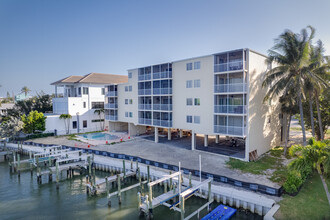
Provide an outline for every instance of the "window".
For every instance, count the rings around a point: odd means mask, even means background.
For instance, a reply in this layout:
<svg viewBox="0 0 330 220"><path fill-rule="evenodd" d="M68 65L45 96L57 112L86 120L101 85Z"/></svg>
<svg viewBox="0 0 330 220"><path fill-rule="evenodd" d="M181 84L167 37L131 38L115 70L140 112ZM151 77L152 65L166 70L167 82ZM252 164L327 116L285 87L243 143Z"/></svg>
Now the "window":
<svg viewBox="0 0 330 220"><path fill-rule="evenodd" d="M200 116L194 116L194 123L196 124L200 124Z"/></svg>
<svg viewBox="0 0 330 220"><path fill-rule="evenodd" d="M130 113L126 112L125 113L125 117L128 117L128 114Z"/></svg>
<svg viewBox="0 0 330 220"><path fill-rule="evenodd" d="M191 98L187 98L186 101L186 105L188 106L192 106L193 104L193 99Z"/></svg>
<svg viewBox="0 0 330 220"><path fill-rule="evenodd" d="M105 95L105 88L101 88L101 95Z"/></svg>
<svg viewBox="0 0 330 220"><path fill-rule="evenodd" d="M187 80L186 83L186 88L192 88L192 80Z"/></svg>
<svg viewBox="0 0 330 220"><path fill-rule="evenodd" d="M78 95L81 95L81 87L79 87L78 90Z"/></svg>
<svg viewBox="0 0 330 220"><path fill-rule="evenodd" d="M87 120L83 120L83 128L87 128Z"/></svg>
<svg viewBox="0 0 330 220"><path fill-rule="evenodd" d="M194 62L194 69L200 69L200 61L196 61L198 62Z"/></svg>
<svg viewBox="0 0 330 220"><path fill-rule="evenodd" d="M84 95L88 95L89 91L89 88L87 87L83 87L83 93Z"/></svg>
<svg viewBox="0 0 330 220"><path fill-rule="evenodd" d="M128 74L128 78L132 78L132 72L129 72Z"/></svg>
<svg viewBox="0 0 330 220"><path fill-rule="evenodd" d="M104 102L92 102L92 109L100 109L104 108Z"/></svg>
<svg viewBox="0 0 330 220"><path fill-rule="evenodd" d="M128 99L125 99L125 103L127 106L128 102Z"/></svg>
<svg viewBox="0 0 330 220"><path fill-rule="evenodd" d="M187 71L192 70L192 63L187 63L186 65L186 69Z"/></svg>
<svg viewBox="0 0 330 220"><path fill-rule="evenodd" d="M133 112L129 112L129 117L132 118L133 116Z"/></svg>
<svg viewBox="0 0 330 220"><path fill-rule="evenodd" d="M128 92L128 86L125 86L125 92Z"/></svg>
<svg viewBox="0 0 330 220"><path fill-rule="evenodd" d="M131 99L129 99L129 104L133 104L133 100Z"/></svg>
<svg viewBox="0 0 330 220"><path fill-rule="evenodd" d="M104 122L104 119L96 119L91 121L92 123L99 122Z"/></svg>
<svg viewBox="0 0 330 220"><path fill-rule="evenodd" d="M195 106L199 106L200 104L200 98L195 98L194 100L194 104Z"/></svg>
<svg viewBox="0 0 330 220"><path fill-rule="evenodd" d="M129 92L133 91L132 90L132 86L129 86Z"/></svg>
<svg viewBox="0 0 330 220"><path fill-rule="evenodd" d="M200 86L200 80L198 79L199 80L194 80L194 88L199 88Z"/></svg>
<svg viewBox="0 0 330 220"><path fill-rule="evenodd" d="M73 121L72 124L73 129L76 129L77 127L77 121Z"/></svg>
<svg viewBox="0 0 330 220"><path fill-rule="evenodd" d="M86 108L86 102L83 102L83 108Z"/></svg>
<svg viewBox="0 0 330 220"><path fill-rule="evenodd" d="M188 123L192 123L192 116L188 115L186 117L186 122Z"/></svg>

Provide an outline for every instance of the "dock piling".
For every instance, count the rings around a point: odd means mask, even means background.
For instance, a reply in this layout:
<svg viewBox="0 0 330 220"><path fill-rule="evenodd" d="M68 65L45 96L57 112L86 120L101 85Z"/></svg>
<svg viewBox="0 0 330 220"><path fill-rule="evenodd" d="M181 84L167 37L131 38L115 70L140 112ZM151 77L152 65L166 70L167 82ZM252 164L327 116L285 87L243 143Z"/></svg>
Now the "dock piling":
<svg viewBox="0 0 330 220"><path fill-rule="evenodd" d="M18 164L17 168L18 176L20 179L20 154L18 154L18 163L17 166Z"/></svg>
<svg viewBox="0 0 330 220"><path fill-rule="evenodd" d="M150 180L150 167L148 164L147 169L147 181L149 184Z"/></svg>
<svg viewBox="0 0 330 220"><path fill-rule="evenodd" d="M108 177L105 177L106 185L107 200L108 201L107 204L108 202L108 207L111 207L111 200L110 193L110 189L108 181Z"/></svg>
<svg viewBox="0 0 330 220"><path fill-rule="evenodd" d="M121 203L121 179L119 174L117 174L117 178L118 184L117 183L118 187L118 201L120 205Z"/></svg>
<svg viewBox="0 0 330 220"><path fill-rule="evenodd" d="M191 178L192 178L192 174L193 173L189 172L189 187L192 187L192 183Z"/></svg>
<svg viewBox="0 0 330 220"><path fill-rule="evenodd" d="M60 163L56 162L56 188L58 191L59 187L59 164Z"/></svg>

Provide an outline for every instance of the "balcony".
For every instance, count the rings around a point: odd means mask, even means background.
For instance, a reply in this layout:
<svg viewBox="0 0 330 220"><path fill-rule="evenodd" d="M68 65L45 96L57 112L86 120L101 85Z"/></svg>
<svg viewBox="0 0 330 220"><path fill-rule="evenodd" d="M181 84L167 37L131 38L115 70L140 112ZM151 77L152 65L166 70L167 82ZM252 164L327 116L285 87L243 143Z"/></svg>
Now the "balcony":
<svg viewBox="0 0 330 220"><path fill-rule="evenodd" d="M118 96L118 92L116 91L108 91L106 95L109 97Z"/></svg>
<svg viewBox="0 0 330 220"><path fill-rule="evenodd" d="M138 107L139 110L151 110L152 109L152 105L150 104L139 104Z"/></svg>
<svg viewBox="0 0 330 220"><path fill-rule="evenodd" d="M151 73L147 74L139 75L138 77L138 81L152 80L151 79Z"/></svg>
<svg viewBox="0 0 330 220"><path fill-rule="evenodd" d="M139 118L139 124L150 125L152 125L152 119L144 118Z"/></svg>
<svg viewBox="0 0 330 220"><path fill-rule="evenodd" d="M214 133L216 133L226 135L244 136L246 135L246 127L238 127L232 126L218 125L214 125Z"/></svg>
<svg viewBox="0 0 330 220"><path fill-rule="evenodd" d="M139 89L138 91L138 95L151 95L151 89Z"/></svg>
<svg viewBox="0 0 330 220"><path fill-rule="evenodd" d="M153 94L156 95L168 94L172 94L172 88L154 88L153 90Z"/></svg>
<svg viewBox="0 0 330 220"><path fill-rule="evenodd" d="M172 121L166 120L162 120L154 119L153 121L153 125L156 126L168 127L172 127Z"/></svg>
<svg viewBox="0 0 330 220"><path fill-rule="evenodd" d="M118 116L114 115L105 115L105 120L112 121L117 121L118 120Z"/></svg>
<svg viewBox="0 0 330 220"><path fill-rule="evenodd" d="M153 104L153 110L170 111L172 111L172 104Z"/></svg>
<svg viewBox="0 0 330 220"><path fill-rule="evenodd" d="M214 108L214 113L233 114L246 114L246 105L215 105Z"/></svg>
<svg viewBox="0 0 330 220"><path fill-rule="evenodd" d="M237 61L233 62L229 62L227 63L215 64L214 67L214 72L219 72L236 71L243 70L243 61ZM244 64L246 63L244 60Z"/></svg>
<svg viewBox="0 0 330 220"><path fill-rule="evenodd" d="M104 108L105 106L105 109L114 109L118 108L118 104L116 103L109 103L105 104Z"/></svg>
<svg viewBox="0 0 330 220"><path fill-rule="evenodd" d="M234 84L215 84L214 87L214 93L237 93L241 92L243 93L247 92L247 84L245 83L238 83Z"/></svg>
<svg viewBox="0 0 330 220"><path fill-rule="evenodd" d="M172 71L166 71L162 72L159 72L153 73L153 79L161 79L168 78L172 78Z"/></svg>

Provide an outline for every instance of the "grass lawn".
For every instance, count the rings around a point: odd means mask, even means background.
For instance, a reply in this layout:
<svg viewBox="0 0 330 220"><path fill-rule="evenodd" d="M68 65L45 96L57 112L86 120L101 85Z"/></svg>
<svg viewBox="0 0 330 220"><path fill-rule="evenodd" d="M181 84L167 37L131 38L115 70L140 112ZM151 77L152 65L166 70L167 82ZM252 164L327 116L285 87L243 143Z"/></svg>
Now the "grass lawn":
<svg viewBox="0 0 330 220"><path fill-rule="evenodd" d="M304 184L301 190L297 196L293 197L287 195L283 195L283 200L279 203L281 207L280 208L275 215L275 219L310 219L317 220L330 219L330 206L327 199L320 177L317 173L313 173L313 174ZM329 178L327 183L330 183Z"/></svg>
<svg viewBox="0 0 330 220"><path fill-rule="evenodd" d="M242 171L243 172L255 174L260 175L265 174L265 171L269 169L275 169L275 170L272 175L269 179L274 182L278 183L283 184L286 179L287 173L287 168L281 164L283 160L284 159L280 158L283 153L283 148L281 147L276 147L270 151L270 154L264 156L260 159L254 162L246 162L236 159L230 158L230 159L227 163L228 167L234 169L238 169Z"/></svg>

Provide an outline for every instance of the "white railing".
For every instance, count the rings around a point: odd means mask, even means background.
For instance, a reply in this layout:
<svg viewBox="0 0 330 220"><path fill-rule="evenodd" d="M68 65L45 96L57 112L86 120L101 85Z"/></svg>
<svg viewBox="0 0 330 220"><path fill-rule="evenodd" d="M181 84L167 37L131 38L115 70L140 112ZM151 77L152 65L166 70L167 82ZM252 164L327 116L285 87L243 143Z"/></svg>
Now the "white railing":
<svg viewBox="0 0 330 220"><path fill-rule="evenodd" d="M117 121L118 120L118 116L114 115L105 115L105 120L113 121Z"/></svg>
<svg viewBox="0 0 330 220"><path fill-rule="evenodd" d="M215 64L214 67L214 72L221 72L232 71L243 70L243 61L237 61L233 62L229 62L227 63ZM245 60L244 63L246 62Z"/></svg>
<svg viewBox="0 0 330 220"><path fill-rule="evenodd" d="M239 92L247 92L247 84L245 83L236 83L234 84L215 84L214 87L214 93L222 93Z"/></svg>
<svg viewBox="0 0 330 220"><path fill-rule="evenodd" d="M172 88L155 88L154 87L153 92L154 95L161 94L172 94Z"/></svg>
<svg viewBox="0 0 330 220"><path fill-rule="evenodd" d="M246 135L246 127L229 126L218 125L214 125L214 133L217 133L225 135L229 135L244 136Z"/></svg>
<svg viewBox="0 0 330 220"><path fill-rule="evenodd" d="M162 72L159 72L153 73L153 79L157 79L170 78L172 77L172 71L166 71Z"/></svg>
<svg viewBox="0 0 330 220"><path fill-rule="evenodd" d="M118 104L116 103L107 103L106 105L105 103L105 108L108 109L118 108Z"/></svg>
<svg viewBox="0 0 330 220"><path fill-rule="evenodd" d="M172 111L172 104L153 104L153 110L157 110L168 111Z"/></svg>
<svg viewBox="0 0 330 220"><path fill-rule="evenodd" d="M151 80L151 73L147 74L139 75L138 78L139 81L150 80Z"/></svg>
<svg viewBox="0 0 330 220"><path fill-rule="evenodd" d="M139 118L139 124L152 125L152 119L143 118Z"/></svg>
<svg viewBox="0 0 330 220"><path fill-rule="evenodd" d="M138 91L138 95L151 95L151 89L139 89Z"/></svg>
<svg viewBox="0 0 330 220"><path fill-rule="evenodd" d="M221 113L238 114L246 114L246 105L215 105L214 108L214 112L217 113Z"/></svg>
<svg viewBox="0 0 330 220"><path fill-rule="evenodd" d="M168 127L172 127L172 121L168 120L164 120L154 119L153 121L153 125L156 126Z"/></svg>
<svg viewBox="0 0 330 220"><path fill-rule="evenodd" d="M150 104L139 104L138 106L139 110L151 110L152 109L152 105Z"/></svg>
<svg viewBox="0 0 330 220"><path fill-rule="evenodd" d="M117 96L118 94L118 92L116 91L108 91L106 95L109 96Z"/></svg>

